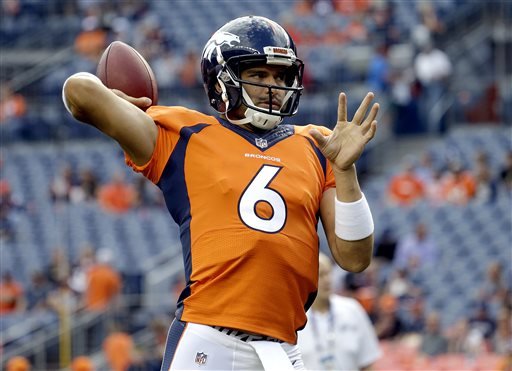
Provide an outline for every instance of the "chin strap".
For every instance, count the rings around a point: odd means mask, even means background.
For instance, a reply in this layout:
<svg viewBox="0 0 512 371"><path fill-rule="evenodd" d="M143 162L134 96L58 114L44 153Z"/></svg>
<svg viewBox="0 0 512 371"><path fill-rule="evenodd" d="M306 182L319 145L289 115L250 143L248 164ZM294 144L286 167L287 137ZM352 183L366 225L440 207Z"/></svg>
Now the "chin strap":
<svg viewBox="0 0 512 371"><path fill-rule="evenodd" d="M241 125L250 124L257 128L266 130L270 130L276 127L282 121L282 117L261 112L254 109L248 107L244 113L245 118L237 120L230 119L228 115L228 109L229 101L224 83L219 79L219 84L222 90L222 98L226 105L226 108L224 114L229 122L235 125ZM254 106L252 100L246 92L242 86L241 90L245 101L250 105Z"/></svg>

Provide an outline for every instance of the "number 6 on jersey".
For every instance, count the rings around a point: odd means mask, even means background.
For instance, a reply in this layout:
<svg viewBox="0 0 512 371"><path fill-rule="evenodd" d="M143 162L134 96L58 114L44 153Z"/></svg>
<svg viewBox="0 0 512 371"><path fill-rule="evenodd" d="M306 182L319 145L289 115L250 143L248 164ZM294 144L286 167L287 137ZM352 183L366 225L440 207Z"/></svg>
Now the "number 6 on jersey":
<svg viewBox="0 0 512 371"><path fill-rule="evenodd" d="M280 231L284 226L286 221L287 211L285 200L278 192L268 186L283 167L267 165L263 165L243 193L239 201L238 210L242 222L250 228L268 233L275 233ZM259 202L266 202L272 207L272 214L269 219L260 217L256 212L256 207Z"/></svg>

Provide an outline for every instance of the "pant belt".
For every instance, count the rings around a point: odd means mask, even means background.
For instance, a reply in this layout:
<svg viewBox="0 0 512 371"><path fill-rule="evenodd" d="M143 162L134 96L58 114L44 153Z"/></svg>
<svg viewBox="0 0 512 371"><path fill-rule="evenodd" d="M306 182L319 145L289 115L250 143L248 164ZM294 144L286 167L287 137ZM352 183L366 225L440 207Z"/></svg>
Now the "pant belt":
<svg viewBox="0 0 512 371"><path fill-rule="evenodd" d="M282 343L284 342L280 340L266 335L249 334L241 330L233 329L225 327L217 326L210 326L213 328L229 336L231 336L245 342L256 341L268 341Z"/></svg>

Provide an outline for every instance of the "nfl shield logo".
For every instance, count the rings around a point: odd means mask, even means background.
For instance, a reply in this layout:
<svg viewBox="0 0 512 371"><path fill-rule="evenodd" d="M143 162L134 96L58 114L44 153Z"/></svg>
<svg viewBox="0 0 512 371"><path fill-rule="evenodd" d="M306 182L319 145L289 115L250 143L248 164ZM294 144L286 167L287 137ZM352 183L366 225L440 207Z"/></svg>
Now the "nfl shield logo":
<svg viewBox="0 0 512 371"><path fill-rule="evenodd" d="M195 358L195 363L199 365L204 365L207 361L207 354L206 354L202 352L197 352Z"/></svg>
<svg viewBox="0 0 512 371"><path fill-rule="evenodd" d="M265 139L260 138L256 138L255 141L256 145L260 148L267 148L268 146L267 140Z"/></svg>

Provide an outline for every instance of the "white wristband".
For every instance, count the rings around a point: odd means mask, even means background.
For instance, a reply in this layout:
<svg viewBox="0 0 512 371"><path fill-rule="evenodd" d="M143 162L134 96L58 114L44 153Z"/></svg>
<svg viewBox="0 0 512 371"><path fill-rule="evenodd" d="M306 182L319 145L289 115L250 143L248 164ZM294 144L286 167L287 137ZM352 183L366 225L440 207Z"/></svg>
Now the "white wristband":
<svg viewBox="0 0 512 371"><path fill-rule="evenodd" d="M67 111L71 114L72 114L71 110L65 96L65 87L70 78L75 77L80 77L85 78L102 83L100 79L96 76L88 72L79 72L72 75L67 78L63 85L62 92L62 99L65 107Z"/></svg>
<svg viewBox="0 0 512 371"><path fill-rule="evenodd" d="M335 196L335 234L341 239L349 241L354 241L363 239L371 235L374 230L374 225L372 215L367 201L363 193L361 200L348 203L338 201Z"/></svg>

